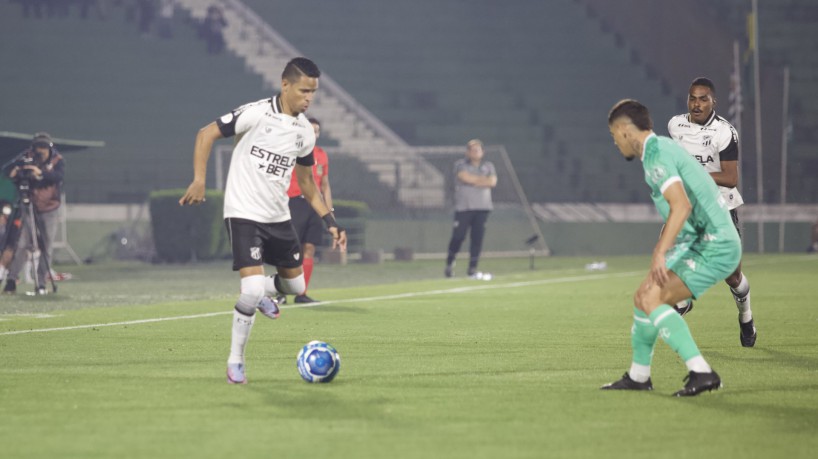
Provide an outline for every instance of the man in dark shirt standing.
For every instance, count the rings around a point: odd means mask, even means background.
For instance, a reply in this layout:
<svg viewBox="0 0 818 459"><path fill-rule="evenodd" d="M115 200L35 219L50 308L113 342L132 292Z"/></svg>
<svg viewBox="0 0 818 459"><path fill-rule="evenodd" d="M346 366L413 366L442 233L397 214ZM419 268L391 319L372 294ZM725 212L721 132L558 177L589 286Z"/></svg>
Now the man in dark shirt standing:
<svg viewBox="0 0 818 459"><path fill-rule="evenodd" d="M466 157L456 161L454 166L455 182L455 215L453 231L449 244L445 272L445 277L453 277L454 271L455 259L468 232L470 231L470 252L469 265L467 273L471 278L478 279L490 278L477 270L485 232L485 226L489 213L493 209L491 191L497 184L497 177L494 165L488 161L483 161L484 154L482 141L474 139L467 143Z"/></svg>

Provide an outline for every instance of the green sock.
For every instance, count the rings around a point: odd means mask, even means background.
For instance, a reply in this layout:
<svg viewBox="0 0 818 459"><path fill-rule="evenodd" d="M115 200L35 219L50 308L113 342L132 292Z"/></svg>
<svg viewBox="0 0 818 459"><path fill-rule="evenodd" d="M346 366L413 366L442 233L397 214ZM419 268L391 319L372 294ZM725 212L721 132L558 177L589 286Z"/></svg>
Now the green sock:
<svg viewBox="0 0 818 459"><path fill-rule="evenodd" d="M658 330L651 322L647 314L637 308L634 308L634 320L631 332L632 336L633 362L645 366L650 366L657 337Z"/></svg>
<svg viewBox="0 0 818 459"><path fill-rule="evenodd" d="M686 362L690 359L702 355L698 348L683 317L677 313L671 306L664 304L654 310L650 315L650 320L658 331L658 335Z"/></svg>

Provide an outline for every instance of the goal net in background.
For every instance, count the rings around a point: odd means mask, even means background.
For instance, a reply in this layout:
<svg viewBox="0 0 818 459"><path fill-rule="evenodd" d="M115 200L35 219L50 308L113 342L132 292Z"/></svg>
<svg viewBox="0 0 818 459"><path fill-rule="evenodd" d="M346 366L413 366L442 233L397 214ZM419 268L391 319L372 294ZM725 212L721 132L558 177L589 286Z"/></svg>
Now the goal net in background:
<svg viewBox="0 0 818 459"><path fill-rule="evenodd" d="M324 147L329 157L332 193L334 201L345 200L366 202L371 211L366 218L364 233L349 247L352 255L365 251L382 251L386 259L394 253L409 250L418 258L436 258L445 255L451 233L454 210L454 163L465 155L466 147L461 146L404 147L388 147L375 150L364 146L356 148L333 146ZM492 190L494 209L489 218L483 246L484 257L527 254L547 255L551 254L540 226L520 185L512 163L504 147L488 145L484 147L486 160L494 164L498 178L497 186ZM224 189L232 147L228 145L218 145L215 151L215 181L218 188ZM468 238L461 248L460 260L468 254Z"/></svg>

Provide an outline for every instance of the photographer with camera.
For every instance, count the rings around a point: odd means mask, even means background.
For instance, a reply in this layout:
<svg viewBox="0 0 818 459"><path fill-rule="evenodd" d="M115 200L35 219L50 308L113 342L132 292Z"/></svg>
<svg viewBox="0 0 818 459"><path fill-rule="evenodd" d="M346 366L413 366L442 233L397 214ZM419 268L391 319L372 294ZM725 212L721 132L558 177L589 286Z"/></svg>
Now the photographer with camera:
<svg viewBox="0 0 818 459"><path fill-rule="evenodd" d="M34 135L31 146L4 167L4 171L17 187L19 198L17 210L21 224L16 246L12 245L15 241L7 240L7 248L14 248L14 256L8 269L7 281L3 293L14 295L19 274L27 260L29 251L34 254L33 263L37 267L36 294L46 294L46 281L50 275L51 253L53 238L56 232L59 218L58 211L61 204L61 189L64 173L64 159L54 147L51 137L47 133L41 132Z"/></svg>
<svg viewBox="0 0 818 459"><path fill-rule="evenodd" d="M16 245L17 233L16 228L12 220L13 204L5 200L0 200L0 209L3 209L0 213L0 281L4 280L8 271L8 267L13 257L13 250L9 245ZM10 243L14 240L14 244Z"/></svg>

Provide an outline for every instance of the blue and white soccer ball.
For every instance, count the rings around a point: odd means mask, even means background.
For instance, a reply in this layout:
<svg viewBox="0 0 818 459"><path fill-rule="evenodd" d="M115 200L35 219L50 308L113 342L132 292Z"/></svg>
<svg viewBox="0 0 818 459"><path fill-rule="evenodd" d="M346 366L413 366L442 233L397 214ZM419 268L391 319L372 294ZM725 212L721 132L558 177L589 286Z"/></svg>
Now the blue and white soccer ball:
<svg viewBox="0 0 818 459"><path fill-rule="evenodd" d="M300 375L306 381L312 383L327 383L333 380L339 371L341 362L340 356L335 348L326 342L316 340L310 342L304 346L300 351L297 358L297 364Z"/></svg>

